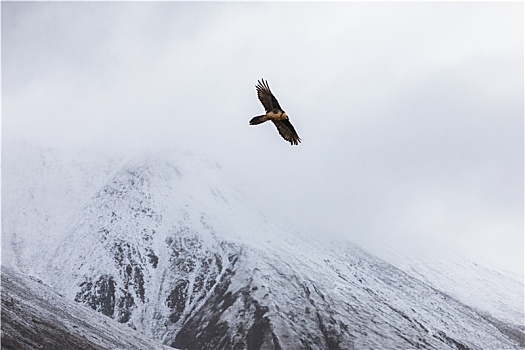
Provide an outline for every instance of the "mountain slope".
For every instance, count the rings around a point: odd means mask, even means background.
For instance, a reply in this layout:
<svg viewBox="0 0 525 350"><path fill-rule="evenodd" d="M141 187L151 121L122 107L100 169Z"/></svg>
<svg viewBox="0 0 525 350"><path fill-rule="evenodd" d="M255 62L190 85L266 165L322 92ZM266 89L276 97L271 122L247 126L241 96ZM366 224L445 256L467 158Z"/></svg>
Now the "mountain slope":
<svg viewBox="0 0 525 350"><path fill-rule="evenodd" d="M2 264L15 266L33 274L37 273L35 267L40 266L38 262L47 260L46 254L56 248L57 243L69 234L68 229L85 202L89 200L94 190L106 183L119 163L119 158L111 158L103 154L80 151L66 151L43 148L25 143L2 143L2 150L2 240Z"/></svg>
<svg viewBox="0 0 525 350"><path fill-rule="evenodd" d="M431 286L452 296L465 304L482 311L506 322L523 325L525 318L524 294L525 290L523 277L488 262L474 261L451 251L446 251L435 248L433 254L426 253L425 257L411 249L383 249L383 251L374 251L374 255L378 256L392 264L398 268Z"/></svg>
<svg viewBox="0 0 525 350"><path fill-rule="evenodd" d="M2 292L1 296L2 326L2 349L25 350L37 349L68 350L79 349L83 350L122 349L130 350L157 349L171 349L144 337L144 336L117 322L94 312L84 306L66 299L41 283L8 267L2 267Z"/></svg>
<svg viewBox="0 0 525 350"><path fill-rule="evenodd" d="M343 242L329 242L320 235L309 235L274 226L234 189L222 175L217 165L185 153L147 155L124 162L114 162L114 166L84 187L75 198L82 198L67 215L71 218L58 229L60 238L48 252L26 260L24 266L30 266L47 283L54 286L72 300L76 300L165 344L184 349L379 349L518 349L525 345L522 330L485 315L354 246ZM4 218L3 227L14 233L17 228L15 209ZM16 198L9 198L16 209ZM19 253L18 261L27 256Z"/></svg>

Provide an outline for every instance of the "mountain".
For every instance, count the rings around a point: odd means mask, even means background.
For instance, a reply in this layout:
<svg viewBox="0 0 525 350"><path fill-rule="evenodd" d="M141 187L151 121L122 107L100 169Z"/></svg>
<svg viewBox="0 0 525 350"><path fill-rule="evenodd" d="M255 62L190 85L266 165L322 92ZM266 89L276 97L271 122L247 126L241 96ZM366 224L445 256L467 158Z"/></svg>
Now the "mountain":
<svg viewBox="0 0 525 350"><path fill-rule="evenodd" d="M455 252L436 249L431 253L424 249L425 255L412 249L404 250L383 248L374 251L374 255L378 256L414 277L435 288L446 293L465 304L491 315L496 318L511 324L523 325L525 308L524 303L524 296L525 290L522 277L504 268L483 260L471 260Z"/></svg>
<svg viewBox="0 0 525 350"><path fill-rule="evenodd" d="M139 333L80 304L66 299L38 280L8 267L3 266L2 271L2 291L1 295L2 327L2 350L31 350L36 349L63 350L94 350L111 349L142 350L147 349L164 350L172 348L148 339Z"/></svg>
<svg viewBox="0 0 525 350"><path fill-rule="evenodd" d="M3 184L8 189L3 194L3 264L14 265L37 276L71 300L77 301L166 345L183 349L518 349L525 346L523 326L504 321L459 301L413 273L409 274L347 242L329 240L320 233L299 232L272 223L225 178L217 164L181 151L140 155L128 159L86 158L74 154L60 155L54 151L34 151L26 146L4 150Z"/></svg>

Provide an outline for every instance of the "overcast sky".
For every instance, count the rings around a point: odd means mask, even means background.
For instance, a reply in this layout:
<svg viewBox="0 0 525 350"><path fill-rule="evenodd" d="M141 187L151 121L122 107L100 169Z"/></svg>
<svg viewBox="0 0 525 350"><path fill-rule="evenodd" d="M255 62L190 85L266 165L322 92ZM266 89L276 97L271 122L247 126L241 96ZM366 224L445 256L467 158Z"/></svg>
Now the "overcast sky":
<svg viewBox="0 0 525 350"><path fill-rule="evenodd" d="M2 142L20 138L48 146L96 148L123 150L178 147L219 162L238 187L265 211L293 227L340 235L370 247L380 242L420 242L432 247L436 243L469 256L478 256L523 270L524 3L466 2L409 2L261 3L159 2L155 3L53 2L2 2ZM304 142L295 147L282 140L273 125L248 126L249 119L263 112L254 88L259 78L265 78Z"/></svg>

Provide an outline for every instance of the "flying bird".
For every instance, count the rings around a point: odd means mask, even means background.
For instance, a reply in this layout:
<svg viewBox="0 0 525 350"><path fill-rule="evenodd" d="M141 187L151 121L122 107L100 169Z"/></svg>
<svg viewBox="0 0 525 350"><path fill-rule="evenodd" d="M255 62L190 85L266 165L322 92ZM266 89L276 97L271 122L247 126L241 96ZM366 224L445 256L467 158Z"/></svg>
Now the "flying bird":
<svg viewBox="0 0 525 350"><path fill-rule="evenodd" d="M281 136L292 145L298 145L301 141L297 133L289 120L289 118L285 111L281 108L277 100L271 91L267 82L261 79L256 86L258 98L265 109L266 114L254 117L250 121L250 125L257 125L267 121L271 120L276 127Z"/></svg>

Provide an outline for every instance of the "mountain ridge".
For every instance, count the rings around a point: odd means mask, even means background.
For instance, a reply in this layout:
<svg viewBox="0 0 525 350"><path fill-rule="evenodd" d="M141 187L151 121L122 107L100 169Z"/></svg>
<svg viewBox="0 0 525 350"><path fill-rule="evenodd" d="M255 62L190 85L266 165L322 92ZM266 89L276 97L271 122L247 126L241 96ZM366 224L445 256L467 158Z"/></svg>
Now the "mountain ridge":
<svg viewBox="0 0 525 350"><path fill-rule="evenodd" d="M374 348L487 349L487 344L495 349L516 349L523 345L523 330L503 322L490 320L479 312L349 243L327 241L325 237L295 232L273 225L235 190L221 175L218 165L190 155L178 153L116 162L117 166L104 172L104 180L88 181L82 189L83 204L75 206L69 222L62 226L61 243L49 250L50 261L39 268L38 275L70 299L78 301L163 343L180 348L269 348L370 349ZM9 233L16 230L16 211L9 211L3 226Z"/></svg>
<svg viewBox="0 0 525 350"><path fill-rule="evenodd" d="M127 327L99 314L80 304L67 299L50 288L39 280L6 266L2 266L1 276L2 284L2 349L8 350L33 349L71 350L75 349L90 350L114 349L139 350L150 349L162 350L173 349L153 341Z"/></svg>

